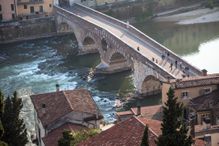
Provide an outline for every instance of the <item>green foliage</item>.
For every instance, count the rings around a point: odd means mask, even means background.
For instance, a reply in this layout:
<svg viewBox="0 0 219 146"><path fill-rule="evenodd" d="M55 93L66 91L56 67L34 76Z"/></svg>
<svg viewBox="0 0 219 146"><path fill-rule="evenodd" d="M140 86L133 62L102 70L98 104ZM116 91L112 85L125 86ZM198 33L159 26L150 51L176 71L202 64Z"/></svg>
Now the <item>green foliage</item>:
<svg viewBox="0 0 219 146"><path fill-rule="evenodd" d="M142 139L141 146L149 146L148 139L148 127L146 126L144 130L144 133Z"/></svg>
<svg viewBox="0 0 219 146"><path fill-rule="evenodd" d="M0 146L8 146L7 143L6 143L2 141L0 141Z"/></svg>
<svg viewBox="0 0 219 146"><path fill-rule="evenodd" d="M1 89L0 91L0 146L9 146L3 141L1 141L2 139L2 137L4 133L4 128L2 124L2 119L4 111L4 96L2 92L1 93Z"/></svg>
<svg viewBox="0 0 219 146"><path fill-rule="evenodd" d="M76 131L78 132L65 131L63 132L63 136L60 140L59 138L58 145L61 146L76 146L76 145L90 137L92 137L101 132L100 131L99 129L88 129L90 130Z"/></svg>
<svg viewBox="0 0 219 146"><path fill-rule="evenodd" d="M191 136L187 136L188 130L187 126L186 126L183 117L182 119L183 111L183 107L182 103L178 103L177 100L178 99L174 97L174 90L170 88L167 94L168 95L168 99L163 108L163 121L161 131L162 129L162 135L161 135L158 137L157 146L191 146L192 142L193 142Z"/></svg>
<svg viewBox="0 0 219 146"><path fill-rule="evenodd" d="M9 146L24 146L28 141L27 137L27 133L23 119L20 119L19 116L21 110L23 106L22 101L21 99L17 97L17 93L15 91L14 94L11 98L9 97L7 97L4 103L5 103L3 116L2 118L2 122L5 132L3 136L3 140L8 143Z"/></svg>

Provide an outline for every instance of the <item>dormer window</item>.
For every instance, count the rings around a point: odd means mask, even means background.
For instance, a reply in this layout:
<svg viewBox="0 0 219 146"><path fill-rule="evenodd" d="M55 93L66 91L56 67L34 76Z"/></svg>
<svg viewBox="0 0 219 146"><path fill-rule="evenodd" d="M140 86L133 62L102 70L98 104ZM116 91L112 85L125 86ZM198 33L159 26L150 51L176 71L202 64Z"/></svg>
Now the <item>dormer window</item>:
<svg viewBox="0 0 219 146"><path fill-rule="evenodd" d="M205 88L204 90L204 94L208 94L211 93L211 88Z"/></svg>
<svg viewBox="0 0 219 146"><path fill-rule="evenodd" d="M42 106L41 104L42 108L46 108L46 104L42 104Z"/></svg>

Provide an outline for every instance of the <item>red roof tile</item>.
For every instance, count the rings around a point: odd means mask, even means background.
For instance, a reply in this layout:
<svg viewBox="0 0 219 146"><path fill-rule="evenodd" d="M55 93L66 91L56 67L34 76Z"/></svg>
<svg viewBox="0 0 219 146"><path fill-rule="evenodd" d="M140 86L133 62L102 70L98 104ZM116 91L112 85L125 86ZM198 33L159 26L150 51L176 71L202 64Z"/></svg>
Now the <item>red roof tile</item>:
<svg viewBox="0 0 219 146"><path fill-rule="evenodd" d="M38 117L41 121L44 127L45 126L46 126L53 122L59 118L73 111L89 113L94 114L98 113L101 117L102 116L100 112L89 91L88 91L84 89L77 89L73 90L63 91L49 93L34 95L30 96L33 103L35 109L37 113Z"/></svg>
<svg viewBox="0 0 219 146"><path fill-rule="evenodd" d="M89 139L79 144L78 146L137 146L141 144L142 137L144 132L144 127L145 127L137 118L133 117L129 119L119 123L112 127Z"/></svg>
<svg viewBox="0 0 219 146"><path fill-rule="evenodd" d="M152 119L161 120L162 116L162 105L154 105L152 106L147 106L141 107L141 116L144 117ZM137 113L137 108L131 108L131 110L134 114L135 116Z"/></svg>
<svg viewBox="0 0 219 146"><path fill-rule="evenodd" d="M131 118L119 123L112 127L89 139L79 144L78 146L139 146L142 144L141 143L146 123L149 127L149 140L150 146L156 146L155 141L156 138L157 140L157 135L161 133L159 129L160 125L159 121L142 118L133 117ZM158 132L158 134L155 133Z"/></svg>
<svg viewBox="0 0 219 146"><path fill-rule="evenodd" d="M69 123L67 123L55 129L48 133L46 137L43 138L43 143L44 141L45 146L58 146L58 140L62 137L62 133L66 130L73 131L77 131L87 129L87 128L81 125Z"/></svg>
<svg viewBox="0 0 219 146"><path fill-rule="evenodd" d="M185 78L178 80L179 79L175 80L175 79L170 81L170 83L173 85L171 86L177 89L180 88L185 88L192 87L201 86L212 85L219 84L219 74L215 74L213 75L201 76L197 76Z"/></svg>
<svg viewBox="0 0 219 146"><path fill-rule="evenodd" d="M195 139L195 143L194 146L205 146L205 144L204 140L200 139Z"/></svg>
<svg viewBox="0 0 219 146"><path fill-rule="evenodd" d="M161 121L150 119L143 117L138 117L139 120L146 125L148 125L149 129L151 129L151 130L154 134L158 136L162 134L161 127Z"/></svg>

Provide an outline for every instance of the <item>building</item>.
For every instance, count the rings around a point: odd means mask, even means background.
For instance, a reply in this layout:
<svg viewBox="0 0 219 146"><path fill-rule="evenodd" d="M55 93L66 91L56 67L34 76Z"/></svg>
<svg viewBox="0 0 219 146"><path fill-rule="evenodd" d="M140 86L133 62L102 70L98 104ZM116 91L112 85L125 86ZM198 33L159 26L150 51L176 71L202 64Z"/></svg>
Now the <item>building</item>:
<svg viewBox="0 0 219 146"><path fill-rule="evenodd" d="M145 126L148 125L149 129L148 132L149 142L150 146L156 146L155 141L154 141L157 137L157 136L161 134L160 127L161 126L159 121L141 118L133 117L121 122L120 122L112 127L91 138L80 143L78 146L140 146L143 136Z"/></svg>
<svg viewBox="0 0 219 146"><path fill-rule="evenodd" d="M17 0L17 15L19 19L27 19L37 17L47 16L51 14L52 14L53 8L53 6L54 0Z"/></svg>
<svg viewBox="0 0 219 146"><path fill-rule="evenodd" d="M212 74L210 75L202 76L192 77L174 80L171 80L162 84L162 101L163 105L166 101L167 99L167 93L170 87L175 90L175 96L178 97L178 100L184 103L185 103L185 105L191 101L191 99L193 99L200 96L209 94L214 91L219 89L219 74Z"/></svg>
<svg viewBox="0 0 219 146"><path fill-rule="evenodd" d="M130 118L134 116L139 116L139 115L145 118L157 120L162 120L162 105L152 105L154 106L149 106L139 107L141 106L133 108L132 107L129 111L117 112L116 114L118 122L119 121L123 121Z"/></svg>
<svg viewBox="0 0 219 146"><path fill-rule="evenodd" d="M17 12L16 7L16 0L0 0L0 22L3 21L8 21L12 20L16 18L16 10Z"/></svg>
<svg viewBox="0 0 219 146"><path fill-rule="evenodd" d="M59 0L59 4L62 6L63 5L70 5L71 6L75 3L82 4L89 7L95 7L96 5L96 0Z"/></svg>
<svg viewBox="0 0 219 146"><path fill-rule="evenodd" d="M194 137L205 140L206 146L219 146L219 74L210 74L208 75L204 73L204 76L191 77L178 80L171 80L162 84L162 99L163 105L167 100L167 93L170 87L175 90L175 97L178 97L178 101L182 102L188 110L185 110L184 115L187 120L192 121L191 128L194 129Z"/></svg>
<svg viewBox="0 0 219 146"><path fill-rule="evenodd" d="M91 95L90 92L84 89L69 90L65 91L59 91L58 88L56 92L41 94L30 96L35 109L35 119L36 133L38 141L39 146L57 146L58 139L62 136L63 129L70 130L78 130L88 128L99 128L101 122L103 117Z"/></svg>
<svg viewBox="0 0 219 146"><path fill-rule="evenodd" d="M155 120L150 119L139 116L138 117L134 116L121 122L95 136L88 139L80 143L78 146L141 146L142 138L143 140L144 129L147 124L148 128L148 140L149 146L157 146L155 142L156 139L157 141L158 136L161 135L161 121ZM194 139L194 143L193 146L204 146L204 141L200 139Z"/></svg>

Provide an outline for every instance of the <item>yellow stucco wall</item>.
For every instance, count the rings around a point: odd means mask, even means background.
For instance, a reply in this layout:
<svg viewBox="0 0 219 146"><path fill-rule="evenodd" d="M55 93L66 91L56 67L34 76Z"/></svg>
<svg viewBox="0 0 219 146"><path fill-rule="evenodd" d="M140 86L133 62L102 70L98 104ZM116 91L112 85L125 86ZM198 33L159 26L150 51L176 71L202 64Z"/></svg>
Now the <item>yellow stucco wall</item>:
<svg viewBox="0 0 219 146"><path fill-rule="evenodd" d="M40 6L43 6L43 12L49 15L50 14L52 13L53 7L53 0L44 0L43 2L39 3L28 3L24 4L26 3L19 4L18 2L17 8L17 12L18 16L23 16L36 14L37 13L35 12L40 12ZM32 6L34 7L34 11L35 13L31 13L30 8ZM24 2L28 0L26 0L21 0L21 2ZM28 6L27 7L25 10L24 5Z"/></svg>
<svg viewBox="0 0 219 146"><path fill-rule="evenodd" d="M182 98L182 92L186 92L184 91L188 92L189 99L197 97L201 95L201 92L200 91L207 88L211 88L211 91L215 91L213 90L217 89L217 85L208 85L206 86L193 87L189 88L176 89L174 90L175 92L175 97L180 97L177 99L181 100ZM167 83L163 83L162 88L162 103L165 103L167 99L167 97L166 93L168 92L170 86L171 85ZM185 99L185 103L187 102Z"/></svg>
<svg viewBox="0 0 219 146"><path fill-rule="evenodd" d="M14 0L0 0L1 9L0 14L2 15L2 19L3 21L7 21L12 19L12 14L14 14L16 16L15 12L16 13L15 9L16 10L15 6L16 8L16 5L14 4ZM14 11L11 10L11 4L13 4L14 6Z"/></svg>

